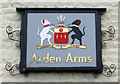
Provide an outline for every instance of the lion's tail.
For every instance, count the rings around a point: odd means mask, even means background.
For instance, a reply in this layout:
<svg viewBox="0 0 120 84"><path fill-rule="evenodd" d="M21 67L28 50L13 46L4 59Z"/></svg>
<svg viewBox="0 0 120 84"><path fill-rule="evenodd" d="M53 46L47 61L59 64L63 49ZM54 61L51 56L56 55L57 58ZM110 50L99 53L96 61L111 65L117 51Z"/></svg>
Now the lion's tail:
<svg viewBox="0 0 120 84"><path fill-rule="evenodd" d="M82 36L86 35L85 34L85 27L83 28L83 32Z"/></svg>
<svg viewBox="0 0 120 84"><path fill-rule="evenodd" d="M37 36L38 34L40 37L40 30L38 26Z"/></svg>

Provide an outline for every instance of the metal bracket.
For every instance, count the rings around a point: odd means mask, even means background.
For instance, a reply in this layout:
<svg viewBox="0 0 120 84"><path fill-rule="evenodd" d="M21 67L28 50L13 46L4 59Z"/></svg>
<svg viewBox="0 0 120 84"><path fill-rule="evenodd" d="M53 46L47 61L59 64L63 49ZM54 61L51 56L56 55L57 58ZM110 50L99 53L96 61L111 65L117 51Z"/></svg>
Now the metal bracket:
<svg viewBox="0 0 120 84"><path fill-rule="evenodd" d="M109 26L108 29L109 30L103 30L102 33L102 46L103 48L107 46L106 40L107 41L112 40L114 38L115 30L113 26ZM11 26L7 26L6 31L10 40L16 41L18 42L14 45L17 47L20 47L20 31L18 30L12 31L12 27ZM16 39L16 37L17 37L17 38Z"/></svg>
<svg viewBox="0 0 120 84"><path fill-rule="evenodd" d="M103 66L103 70L102 74L107 77L111 77L113 72L117 71L116 70L116 65L114 64L109 65L111 66L105 65Z"/></svg>
<svg viewBox="0 0 120 84"><path fill-rule="evenodd" d="M19 64L12 65L9 61L5 66L5 68L8 72L9 70L9 73L13 76L18 75L19 74L18 69L19 71ZM15 72L16 69L17 72Z"/></svg>
<svg viewBox="0 0 120 84"><path fill-rule="evenodd" d="M20 74L19 69L19 64L12 65L12 63L8 62L5 66L5 68L8 72L9 70L10 75L15 76ZM22 74L26 77L30 75L27 73Z"/></svg>
<svg viewBox="0 0 120 84"><path fill-rule="evenodd" d="M17 42L15 45L17 48L20 48L20 31L18 30L12 31L12 27L11 26L7 26L6 31L8 35L8 37L9 39Z"/></svg>
<svg viewBox="0 0 120 84"><path fill-rule="evenodd" d="M106 47L107 45L106 41L112 40L114 38L115 30L113 26L109 26L108 29L109 30L103 30L102 33L102 48Z"/></svg>
<svg viewBox="0 0 120 84"><path fill-rule="evenodd" d="M112 75L116 70L116 65L114 64L112 64L109 66L105 64L104 66L103 64L103 70L102 74L107 77L111 77ZM97 73L92 74L94 75L94 78L97 78L99 74Z"/></svg>
<svg viewBox="0 0 120 84"><path fill-rule="evenodd" d="M9 70L9 73L13 76L21 74L17 71L19 71L19 64L12 65L9 61L5 66L5 68L8 72ZM103 65L103 70L102 74L107 77L111 77L114 71L115 73L116 69L116 65L115 64L111 64L109 68L108 65ZM97 78L99 74L100 73L95 73L93 74L94 78ZM25 77L29 76L28 75L28 73L24 74ZM16 69L16 73L15 71Z"/></svg>
<svg viewBox="0 0 120 84"><path fill-rule="evenodd" d="M103 30L102 33L102 38L103 36L102 41L102 46L103 48L107 46L106 40L107 41L112 40L114 37L115 31L114 27L110 26L109 25L108 30ZM18 30L12 31L12 27L11 26L7 26L6 31L8 35L9 39L18 42L14 45L18 48L20 48L20 31ZM103 70L102 74L107 77L111 77L114 71L115 73L116 69L116 65L114 64L109 65L111 66L105 65L103 65ZM9 73L13 76L20 74L19 72L15 73L15 68L18 72L19 68L19 65L18 64L12 65L9 61L5 66L5 68L8 72L9 70ZM98 73L95 73L93 74L96 79L98 77ZM24 74L25 77L29 76L27 75L29 74Z"/></svg>

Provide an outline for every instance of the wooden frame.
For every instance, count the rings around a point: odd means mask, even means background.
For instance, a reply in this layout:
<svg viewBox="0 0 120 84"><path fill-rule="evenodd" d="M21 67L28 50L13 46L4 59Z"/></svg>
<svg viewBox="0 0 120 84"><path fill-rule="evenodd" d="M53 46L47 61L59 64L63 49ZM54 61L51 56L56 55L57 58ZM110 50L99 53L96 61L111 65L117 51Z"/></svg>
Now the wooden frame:
<svg viewBox="0 0 120 84"><path fill-rule="evenodd" d="M22 15L21 20L22 20L21 25L21 31L20 44L21 48L20 51L21 49L20 57L21 55L20 62L20 71L21 73L32 72L42 72L40 71L46 72L50 72L52 71L57 72L68 71L66 72L70 71L74 71L87 72L97 72L101 73L102 71L103 66L102 63L102 44L101 23L101 16L102 12L106 11L106 9L104 8L17 8L17 11L20 12L21 12L21 17ZM95 67L40 67L30 68L26 67L26 56L27 46L26 48L27 42L27 13L95 13L96 29L96 54L97 66Z"/></svg>

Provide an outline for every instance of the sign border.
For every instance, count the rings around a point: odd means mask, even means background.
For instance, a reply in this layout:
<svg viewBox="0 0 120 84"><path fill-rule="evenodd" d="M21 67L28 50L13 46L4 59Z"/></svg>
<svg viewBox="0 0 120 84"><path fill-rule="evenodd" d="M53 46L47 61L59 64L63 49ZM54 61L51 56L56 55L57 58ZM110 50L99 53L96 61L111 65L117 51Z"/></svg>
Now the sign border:
<svg viewBox="0 0 120 84"><path fill-rule="evenodd" d="M17 8L17 11L20 12L21 12L21 31L20 36L21 34L20 41L20 52L21 50L20 55L20 71L21 73L36 72L70 72L74 71L81 72L90 72L101 73L103 68L102 59L102 41L101 24L101 16L102 12L103 12L107 9L105 8L95 8L97 9L93 8L94 9L88 8ZM95 13L95 17L96 33L96 67L36 67L30 68L26 67L26 60L27 54L26 56L27 46L27 14L30 13Z"/></svg>

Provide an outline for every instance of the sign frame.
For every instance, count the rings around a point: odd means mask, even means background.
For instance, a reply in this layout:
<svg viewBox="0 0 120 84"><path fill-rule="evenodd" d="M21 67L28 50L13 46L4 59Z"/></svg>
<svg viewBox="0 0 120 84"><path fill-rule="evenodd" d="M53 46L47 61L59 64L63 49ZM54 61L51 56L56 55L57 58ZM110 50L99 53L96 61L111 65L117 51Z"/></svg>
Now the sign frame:
<svg viewBox="0 0 120 84"><path fill-rule="evenodd" d="M102 13L106 11L106 8L17 8L17 11L20 12L21 12L21 30L20 37L21 35L20 40L20 71L21 73L36 72L69 72L73 71L82 72L94 72L101 73L103 68L102 59L102 41L101 24L101 17ZM26 57L27 45L27 14L30 13L95 13L95 17L96 33L96 59L97 63L96 67L36 67L30 68L26 67L26 59L27 55Z"/></svg>

